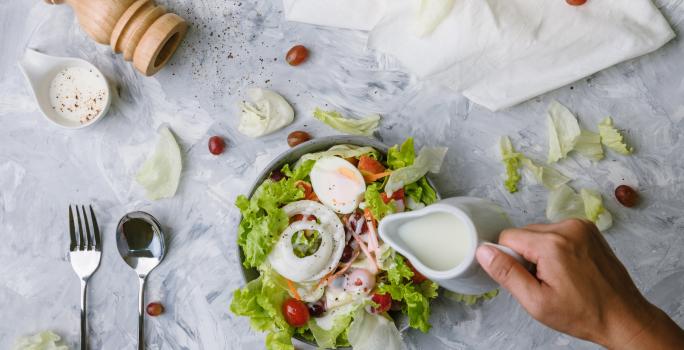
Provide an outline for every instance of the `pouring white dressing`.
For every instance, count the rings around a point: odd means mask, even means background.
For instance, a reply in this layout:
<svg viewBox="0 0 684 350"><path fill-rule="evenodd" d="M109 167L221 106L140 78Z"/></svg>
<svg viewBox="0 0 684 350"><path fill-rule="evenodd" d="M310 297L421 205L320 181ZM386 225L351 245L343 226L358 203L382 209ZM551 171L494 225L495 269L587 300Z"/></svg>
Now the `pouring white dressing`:
<svg viewBox="0 0 684 350"><path fill-rule="evenodd" d="M470 249L471 241L467 226L458 218L451 214L443 212L436 212L408 221L398 227L398 236L422 263L433 270L446 271L458 266L465 257Z"/></svg>

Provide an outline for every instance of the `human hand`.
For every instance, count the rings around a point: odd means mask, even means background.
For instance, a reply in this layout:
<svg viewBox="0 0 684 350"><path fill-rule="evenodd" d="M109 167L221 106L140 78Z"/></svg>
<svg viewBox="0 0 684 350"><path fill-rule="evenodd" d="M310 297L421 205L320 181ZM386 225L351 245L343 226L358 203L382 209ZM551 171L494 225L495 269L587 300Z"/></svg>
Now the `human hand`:
<svg viewBox="0 0 684 350"><path fill-rule="evenodd" d="M494 248L484 245L477 250L477 259L487 273L512 294L530 315L542 323L561 332L615 349L684 349L684 332L667 315L647 301L638 290L626 270L597 229L592 223L579 220L568 220L560 223L548 225L531 225L518 229L509 229L502 232L499 243L514 250L536 265L536 275L532 274L511 257Z"/></svg>

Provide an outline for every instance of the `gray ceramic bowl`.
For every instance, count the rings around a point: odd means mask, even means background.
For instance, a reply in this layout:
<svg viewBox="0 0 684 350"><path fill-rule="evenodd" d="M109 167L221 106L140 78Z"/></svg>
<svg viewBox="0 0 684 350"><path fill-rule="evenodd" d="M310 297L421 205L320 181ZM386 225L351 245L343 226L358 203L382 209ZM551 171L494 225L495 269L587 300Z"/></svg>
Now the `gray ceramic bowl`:
<svg viewBox="0 0 684 350"><path fill-rule="evenodd" d="M249 197L253 195L258 186L266 180L274 170L279 170L286 164L293 164L305 154L323 151L327 150L333 146L343 144L373 147L384 155L387 153L388 147L379 141L371 138L358 136L331 136L314 139L299 145L285 152L272 161L259 175L250 189L248 193ZM254 268L245 268L243 264L244 260L244 255L242 250L238 245L238 250L241 270L246 283L251 281L259 277L258 271ZM298 340L316 347L316 344L299 337L295 336ZM438 190L428 177L428 181L435 190L437 194L437 199L441 198ZM337 349L345 349L342 346Z"/></svg>

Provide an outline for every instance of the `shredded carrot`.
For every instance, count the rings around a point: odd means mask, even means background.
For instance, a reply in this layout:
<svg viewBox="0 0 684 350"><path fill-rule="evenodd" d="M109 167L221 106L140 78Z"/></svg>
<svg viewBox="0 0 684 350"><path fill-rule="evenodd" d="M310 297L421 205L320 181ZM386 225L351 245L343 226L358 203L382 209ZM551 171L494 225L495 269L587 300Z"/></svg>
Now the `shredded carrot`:
<svg viewBox="0 0 684 350"><path fill-rule="evenodd" d="M362 174L366 183L370 183L374 182L391 174L392 173L388 171L376 174L371 174L366 172L362 172Z"/></svg>
<svg viewBox="0 0 684 350"><path fill-rule="evenodd" d="M301 297L296 289L296 288L293 282L288 279L286 279L288 287L295 299L300 300L301 300Z"/></svg>
<svg viewBox="0 0 684 350"><path fill-rule="evenodd" d="M343 267L336 272L332 273L329 273L320 280L317 285L316 288L320 287L322 284L326 284L329 283L334 280L338 277L346 272L351 266L358 256L360 252L356 251L352 256L352 257L348 262L343 265Z"/></svg>

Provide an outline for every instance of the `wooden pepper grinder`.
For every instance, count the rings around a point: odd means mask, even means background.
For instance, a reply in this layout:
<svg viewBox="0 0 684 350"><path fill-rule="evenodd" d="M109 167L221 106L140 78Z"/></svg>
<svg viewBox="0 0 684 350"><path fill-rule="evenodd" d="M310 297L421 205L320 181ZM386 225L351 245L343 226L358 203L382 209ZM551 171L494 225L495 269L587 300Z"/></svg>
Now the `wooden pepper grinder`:
<svg viewBox="0 0 684 350"><path fill-rule="evenodd" d="M95 41L102 44L109 44L115 53L122 53L125 60L132 61L134 67L146 76L151 76L161 69L169 60L182 40L187 30L187 24L184 19L174 13L167 13L163 7L157 5L151 0L44 0L52 4L60 4L65 2L72 7L83 30Z"/></svg>

